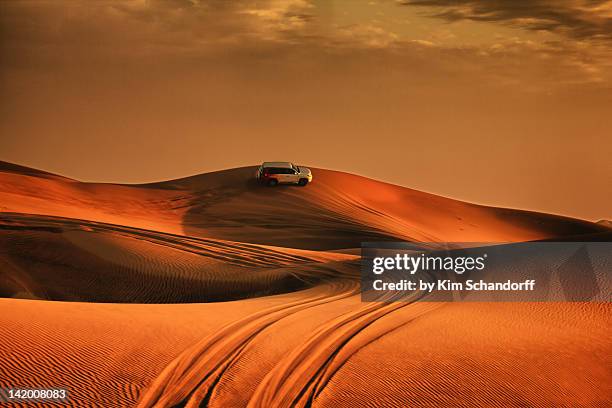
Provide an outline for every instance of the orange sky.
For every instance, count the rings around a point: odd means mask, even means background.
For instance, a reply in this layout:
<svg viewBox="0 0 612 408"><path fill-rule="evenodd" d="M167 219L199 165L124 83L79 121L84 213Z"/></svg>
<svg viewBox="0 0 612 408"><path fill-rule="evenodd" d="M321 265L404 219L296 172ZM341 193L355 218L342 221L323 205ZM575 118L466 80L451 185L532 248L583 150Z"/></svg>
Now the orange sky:
<svg viewBox="0 0 612 408"><path fill-rule="evenodd" d="M473 202L551 212L594 220L612 217L611 121L612 113L612 2L592 0L533 0L525 3L509 0L322 1L292 0L241 1L53 1L0 1L0 158L88 181L147 182L272 160L292 160L302 164L343 170Z"/></svg>

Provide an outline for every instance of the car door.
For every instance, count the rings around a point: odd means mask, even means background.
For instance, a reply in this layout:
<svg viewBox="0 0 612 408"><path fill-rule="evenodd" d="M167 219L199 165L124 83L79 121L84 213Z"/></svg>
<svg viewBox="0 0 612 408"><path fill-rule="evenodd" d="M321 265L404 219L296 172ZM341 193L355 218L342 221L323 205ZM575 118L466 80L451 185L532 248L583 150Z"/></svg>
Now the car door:
<svg viewBox="0 0 612 408"><path fill-rule="evenodd" d="M297 183L299 180L299 176L298 172L294 169L292 168L288 168L287 171L287 183Z"/></svg>
<svg viewBox="0 0 612 408"><path fill-rule="evenodd" d="M289 183L288 178L287 169L283 168L274 168L270 170L272 171L271 172L278 181L280 183Z"/></svg>

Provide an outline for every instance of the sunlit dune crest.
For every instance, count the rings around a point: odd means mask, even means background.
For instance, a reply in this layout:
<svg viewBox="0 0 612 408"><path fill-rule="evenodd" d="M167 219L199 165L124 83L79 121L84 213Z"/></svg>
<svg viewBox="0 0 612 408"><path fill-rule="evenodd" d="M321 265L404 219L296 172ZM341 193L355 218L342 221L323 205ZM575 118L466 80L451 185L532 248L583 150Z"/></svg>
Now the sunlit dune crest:
<svg viewBox="0 0 612 408"><path fill-rule="evenodd" d="M141 185L84 183L62 178L5 172L0 183L2 198L2 211L74 218L197 237L203 237L303 249L334 249L359 247L362 241L390 240L502 242L550 238L562 235L581 234L601 231L601 227L590 222L540 213L481 206L434 195L341 172L317 169L317 182L305 189L286 187L275 189L261 188L253 178L255 167L242 167L164 182Z"/></svg>

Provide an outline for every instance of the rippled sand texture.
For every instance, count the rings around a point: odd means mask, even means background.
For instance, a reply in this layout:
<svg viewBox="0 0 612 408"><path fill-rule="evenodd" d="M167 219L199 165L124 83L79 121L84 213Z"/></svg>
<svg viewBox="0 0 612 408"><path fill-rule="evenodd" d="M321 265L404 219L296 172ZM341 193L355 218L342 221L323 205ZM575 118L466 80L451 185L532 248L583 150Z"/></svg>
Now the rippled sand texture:
<svg viewBox="0 0 612 408"><path fill-rule="evenodd" d="M314 169L315 182L307 187L262 188L249 180L254 168L240 168L150 185L89 184L6 163L0 165L0 386L68 387L73 406L198 407L357 406L464 407L598 407L611 406L611 307L604 303L361 303L359 295L359 260L354 249L363 241L400 240L429 241L519 241L560 237L607 236L610 230L602 225L545 214L477 206L339 172ZM39 406L65 406L48 402Z"/></svg>

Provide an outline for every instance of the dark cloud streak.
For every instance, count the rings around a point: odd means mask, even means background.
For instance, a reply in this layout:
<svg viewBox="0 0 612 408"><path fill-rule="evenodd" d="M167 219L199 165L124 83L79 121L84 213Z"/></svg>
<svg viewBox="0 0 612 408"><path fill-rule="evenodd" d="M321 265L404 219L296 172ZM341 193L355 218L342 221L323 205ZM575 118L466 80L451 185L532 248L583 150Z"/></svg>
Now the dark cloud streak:
<svg viewBox="0 0 612 408"><path fill-rule="evenodd" d="M505 23L531 30L541 30L557 32L579 40L599 40L612 41L612 2L603 0L570 1L544 0L518 1L514 0L408 0L400 3L409 6L420 6L431 7L439 9L430 15L450 21L466 20Z"/></svg>

